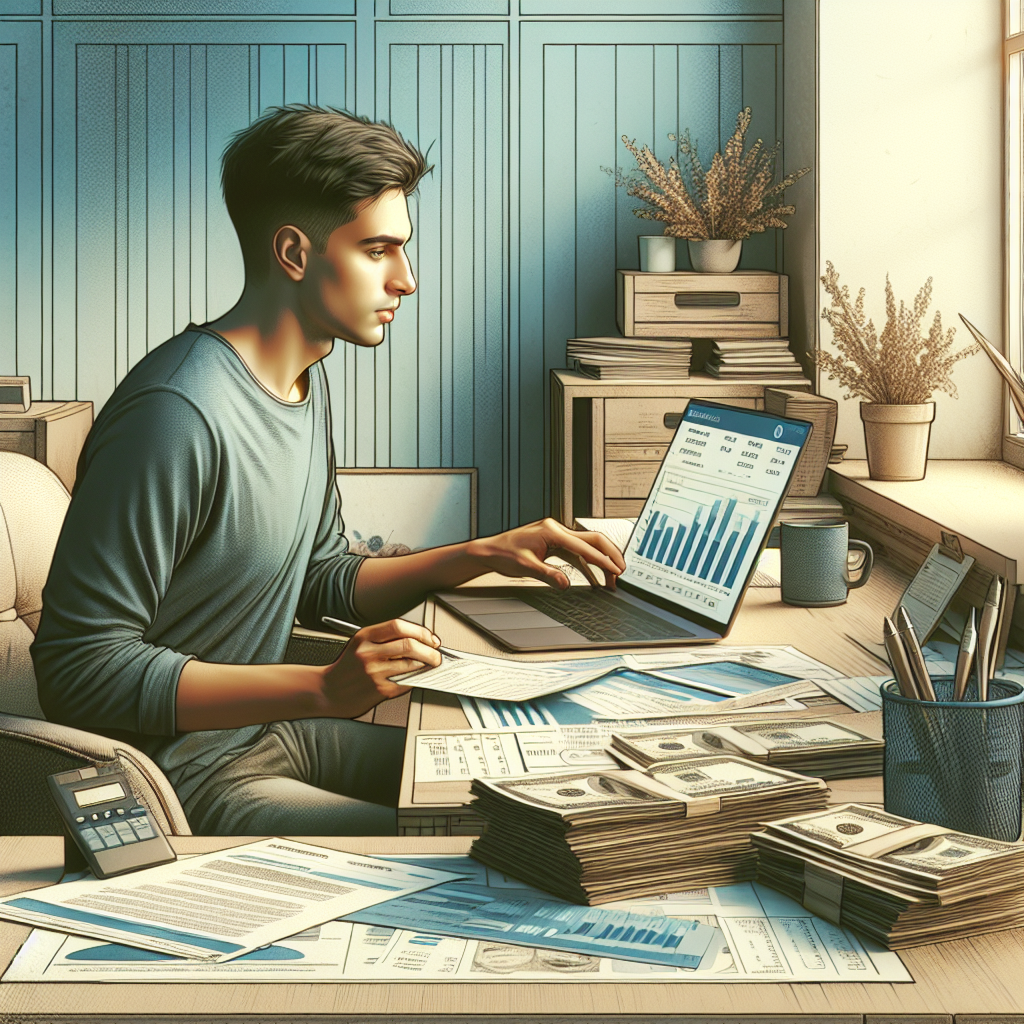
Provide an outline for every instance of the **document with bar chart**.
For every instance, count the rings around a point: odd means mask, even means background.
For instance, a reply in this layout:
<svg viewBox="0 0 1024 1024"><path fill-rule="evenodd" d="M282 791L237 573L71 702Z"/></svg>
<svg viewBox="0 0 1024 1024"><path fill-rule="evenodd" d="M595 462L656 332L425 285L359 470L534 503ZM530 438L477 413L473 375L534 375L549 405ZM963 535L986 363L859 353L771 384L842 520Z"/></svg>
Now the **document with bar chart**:
<svg viewBox="0 0 1024 1024"><path fill-rule="evenodd" d="M722 624L729 621L779 506L801 450L811 431L807 423L691 402L676 433L629 544L625 581Z"/></svg>

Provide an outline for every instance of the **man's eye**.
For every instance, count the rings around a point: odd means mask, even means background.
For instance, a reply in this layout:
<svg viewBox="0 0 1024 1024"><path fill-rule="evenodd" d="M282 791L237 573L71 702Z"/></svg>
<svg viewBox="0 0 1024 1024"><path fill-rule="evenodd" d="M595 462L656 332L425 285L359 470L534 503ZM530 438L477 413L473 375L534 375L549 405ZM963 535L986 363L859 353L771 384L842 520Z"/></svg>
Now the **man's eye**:
<svg viewBox="0 0 1024 1024"><path fill-rule="evenodd" d="M377 260L383 259L386 254L386 249L378 249L374 250L368 251L368 254L372 259Z"/></svg>

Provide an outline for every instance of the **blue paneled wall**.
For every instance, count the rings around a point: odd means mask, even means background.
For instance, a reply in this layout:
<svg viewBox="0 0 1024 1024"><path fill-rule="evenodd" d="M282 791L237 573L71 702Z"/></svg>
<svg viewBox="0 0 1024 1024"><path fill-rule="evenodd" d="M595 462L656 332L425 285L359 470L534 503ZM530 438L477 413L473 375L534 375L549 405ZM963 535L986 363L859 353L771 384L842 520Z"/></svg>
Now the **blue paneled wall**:
<svg viewBox="0 0 1024 1024"><path fill-rule="evenodd" d="M665 159L672 149L667 134L688 127L707 157L725 141L743 104L754 107L753 134L771 142L782 133L782 0L223 0L215 5L176 0L0 0L0 229L8 242L0 259L0 373L31 374L35 398L90 399L99 407L138 358L187 324L217 317L235 301L242 287L242 260L219 193L219 155L229 135L271 105L296 101L334 105L388 120L428 153L435 169L411 204L415 233L408 249L420 283L377 350L339 344L326 363L332 388L338 463L349 466L478 466L481 528L485 533L545 514L547 371L563 364L566 337L614 333L614 269L637 266L636 235L652 231L603 168L633 166L619 136L650 144ZM781 270L781 242L770 232L746 243L743 265Z"/></svg>

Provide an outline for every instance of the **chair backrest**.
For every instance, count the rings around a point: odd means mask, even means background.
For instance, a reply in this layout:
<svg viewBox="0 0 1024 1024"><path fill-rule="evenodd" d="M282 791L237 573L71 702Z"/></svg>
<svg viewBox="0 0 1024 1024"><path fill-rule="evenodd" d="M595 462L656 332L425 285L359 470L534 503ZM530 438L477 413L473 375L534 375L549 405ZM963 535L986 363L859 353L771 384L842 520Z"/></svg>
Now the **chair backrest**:
<svg viewBox="0 0 1024 1024"><path fill-rule="evenodd" d="M0 713L16 714L40 719L44 717L38 702L35 677L29 649L37 629L42 608L42 591L70 499L68 492L54 473L36 460L20 454L0 451Z"/></svg>

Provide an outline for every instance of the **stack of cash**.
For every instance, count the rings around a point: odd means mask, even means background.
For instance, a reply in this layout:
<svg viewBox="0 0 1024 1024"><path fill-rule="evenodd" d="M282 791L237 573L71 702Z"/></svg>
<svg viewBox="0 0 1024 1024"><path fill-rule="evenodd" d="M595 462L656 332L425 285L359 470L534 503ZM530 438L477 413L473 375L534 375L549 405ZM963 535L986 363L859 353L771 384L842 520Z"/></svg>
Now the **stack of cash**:
<svg viewBox="0 0 1024 1024"><path fill-rule="evenodd" d="M749 834L765 817L781 817L825 806L828 790L822 781L730 756L703 756L661 767L652 772L604 769L539 777L535 775L491 780L473 779L474 810L484 821L483 833L470 850L482 862L573 902L595 904L751 879L757 865Z"/></svg>
<svg viewBox="0 0 1024 1024"><path fill-rule="evenodd" d="M702 754L733 754L758 762L825 779L882 775L884 741L872 738L849 727L820 719L783 722L758 719L737 724L632 730L612 735L609 752L627 767L643 770Z"/></svg>
<svg viewBox="0 0 1024 1024"><path fill-rule="evenodd" d="M997 841L903 818L864 805L848 804L767 824L766 830L751 837L758 853L757 880L785 893L819 916L867 935L892 950L1024 926L1024 845Z"/></svg>

